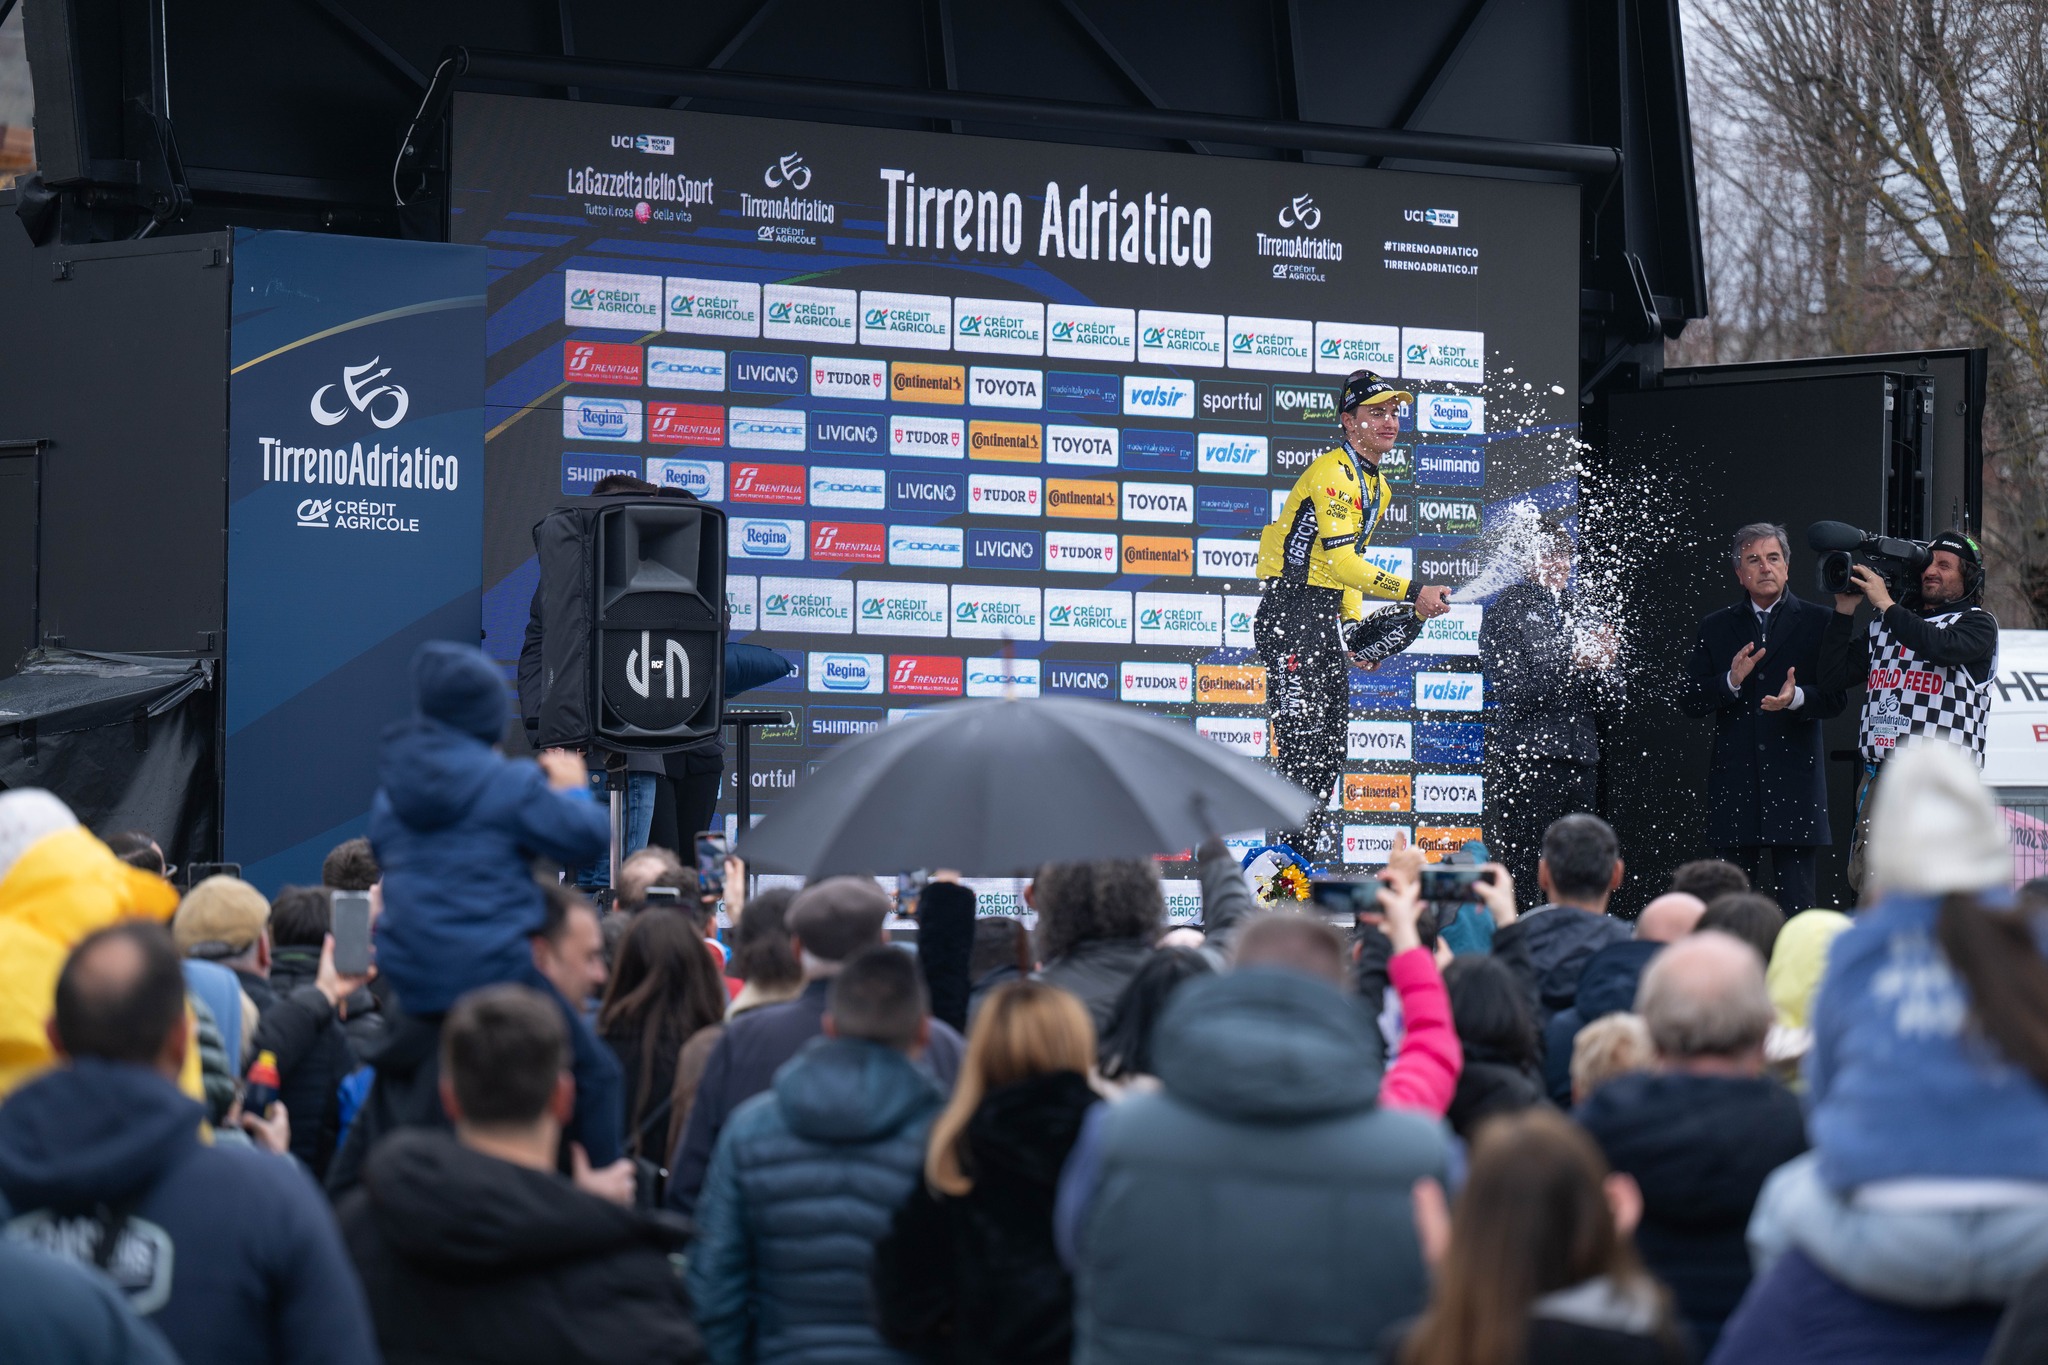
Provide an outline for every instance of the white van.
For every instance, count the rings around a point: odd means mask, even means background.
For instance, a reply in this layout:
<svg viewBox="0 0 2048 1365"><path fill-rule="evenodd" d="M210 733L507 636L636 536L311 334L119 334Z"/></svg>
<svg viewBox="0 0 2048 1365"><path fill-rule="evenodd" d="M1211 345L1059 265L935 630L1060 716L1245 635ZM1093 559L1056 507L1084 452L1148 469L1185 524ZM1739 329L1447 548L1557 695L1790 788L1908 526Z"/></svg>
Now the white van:
<svg viewBox="0 0 2048 1365"><path fill-rule="evenodd" d="M2048 875L2048 631L2002 629L1994 683L1984 776L2004 810L2013 836L2016 882Z"/></svg>

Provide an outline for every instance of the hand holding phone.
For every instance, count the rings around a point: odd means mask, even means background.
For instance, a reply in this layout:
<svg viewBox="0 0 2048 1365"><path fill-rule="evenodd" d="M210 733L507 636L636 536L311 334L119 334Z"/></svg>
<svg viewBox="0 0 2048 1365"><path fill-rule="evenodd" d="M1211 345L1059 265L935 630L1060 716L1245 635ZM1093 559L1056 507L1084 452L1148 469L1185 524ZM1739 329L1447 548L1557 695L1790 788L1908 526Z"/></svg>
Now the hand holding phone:
<svg viewBox="0 0 2048 1365"><path fill-rule="evenodd" d="M726 861L730 853L730 842L721 831L700 831L694 835L697 878L701 895L713 898L722 898L725 890Z"/></svg>
<svg viewBox="0 0 2048 1365"><path fill-rule="evenodd" d="M332 929L334 940L334 970L342 977L367 977L372 965L371 930L371 895L366 891L337 891L332 894Z"/></svg>

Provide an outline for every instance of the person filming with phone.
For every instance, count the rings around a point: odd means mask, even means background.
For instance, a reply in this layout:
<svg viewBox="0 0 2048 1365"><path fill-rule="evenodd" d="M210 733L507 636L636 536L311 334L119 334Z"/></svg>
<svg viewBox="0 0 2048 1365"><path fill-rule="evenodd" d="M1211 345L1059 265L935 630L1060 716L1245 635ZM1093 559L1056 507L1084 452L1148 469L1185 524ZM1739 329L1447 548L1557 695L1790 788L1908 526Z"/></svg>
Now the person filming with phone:
<svg viewBox="0 0 2048 1365"><path fill-rule="evenodd" d="M1926 561L1915 578L1895 573L1890 579L1866 562L1848 568L1847 591L1835 593L1835 611L1822 638L1819 685L1824 688L1866 689L1858 731L1864 774L1858 794L1858 818L1849 858L1850 884L1861 887L1868 816L1868 794L1883 763L1912 737L1924 736L1959 745L1983 768L1999 630L1996 618L1980 604L1986 569L1978 542L1959 531L1946 531L1926 544ZM1867 602L1872 610L1859 630L1858 609Z"/></svg>

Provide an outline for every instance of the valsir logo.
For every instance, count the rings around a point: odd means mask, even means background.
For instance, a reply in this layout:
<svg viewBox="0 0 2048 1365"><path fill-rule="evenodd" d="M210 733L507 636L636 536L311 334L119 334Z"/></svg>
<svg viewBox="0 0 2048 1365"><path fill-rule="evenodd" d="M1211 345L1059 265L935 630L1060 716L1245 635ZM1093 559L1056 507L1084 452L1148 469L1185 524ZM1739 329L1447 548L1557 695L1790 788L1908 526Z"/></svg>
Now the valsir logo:
<svg viewBox="0 0 2048 1365"><path fill-rule="evenodd" d="M309 407L312 418L322 426L334 426L345 418L351 408L368 416L374 426L381 430L388 430L403 420L409 405L409 394L403 386L376 383L392 373L389 367L377 368L382 357L375 357L361 365L343 367L340 386L348 402L348 407L327 408L326 396L338 386L332 383L321 386L312 396Z"/></svg>

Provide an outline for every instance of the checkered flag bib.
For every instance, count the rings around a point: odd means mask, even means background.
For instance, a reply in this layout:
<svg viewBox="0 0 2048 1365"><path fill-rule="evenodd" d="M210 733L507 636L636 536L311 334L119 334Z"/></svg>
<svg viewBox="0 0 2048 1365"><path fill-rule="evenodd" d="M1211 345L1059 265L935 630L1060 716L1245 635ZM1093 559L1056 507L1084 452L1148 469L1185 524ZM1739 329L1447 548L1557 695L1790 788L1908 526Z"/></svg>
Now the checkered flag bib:
<svg viewBox="0 0 2048 1365"><path fill-rule="evenodd" d="M1939 665L1918 658L1885 628L1881 614L1870 621L1870 668L1859 733L1861 752L1867 763L1878 764L1910 736L1931 735L1956 744L1971 752L1980 768L1984 765L1991 694L1990 681L1978 682L1961 666ZM1944 627L1956 622L1965 613L1953 612L1926 618L1932 625Z"/></svg>

